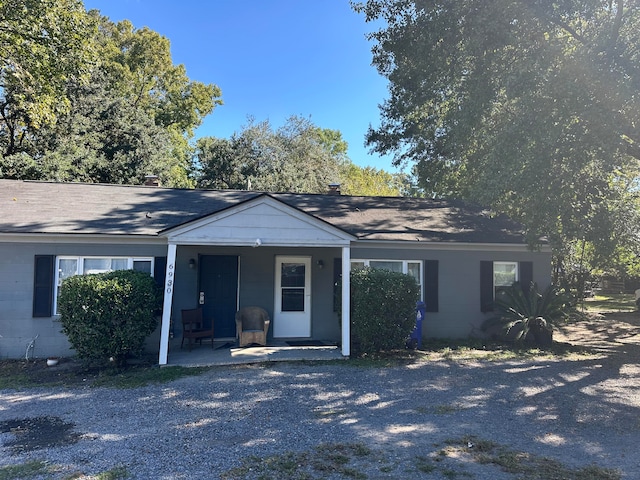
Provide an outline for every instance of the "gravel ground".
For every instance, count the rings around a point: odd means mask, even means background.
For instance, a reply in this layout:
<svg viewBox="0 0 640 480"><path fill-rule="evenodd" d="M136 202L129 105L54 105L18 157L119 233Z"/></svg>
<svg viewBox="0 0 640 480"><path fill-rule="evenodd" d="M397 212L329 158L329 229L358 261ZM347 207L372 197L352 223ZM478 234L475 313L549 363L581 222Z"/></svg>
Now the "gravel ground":
<svg viewBox="0 0 640 480"><path fill-rule="evenodd" d="M58 438L40 437L26 448L20 438L28 433L12 430L0 434L0 467L35 460L47 461L56 472L43 478L86 478L122 466L132 479L235 478L452 478L501 479L532 478L503 471L499 466L473 461L474 448L489 440L509 450L556 460L572 470L594 465L617 470L623 479L640 479L640 415L640 359L637 326L619 322L624 334L609 320L593 321L588 336L576 330L567 334L599 341L600 355L563 360L432 362L385 368L356 367L346 362L319 364L284 363L212 369L200 376L183 378L170 383L127 390L103 388L41 388L0 391L0 423L27 419L58 425ZM301 454L292 461L300 464L310 458L321 459L317 446L326 444L333 453L346 451L351 470L322 470L309 466L306 477L276 468L260 477L261 465L273 465L273 457L286 460L288 453ZM253 469L240 474L236 469L249 459ZM366 446L369 451L355 453Z"/></svg>

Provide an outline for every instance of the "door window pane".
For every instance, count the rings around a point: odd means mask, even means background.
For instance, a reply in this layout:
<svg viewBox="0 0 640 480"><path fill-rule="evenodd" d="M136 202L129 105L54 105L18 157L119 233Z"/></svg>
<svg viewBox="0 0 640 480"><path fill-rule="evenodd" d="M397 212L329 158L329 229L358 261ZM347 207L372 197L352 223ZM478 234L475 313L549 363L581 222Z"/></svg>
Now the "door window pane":
<svg viewBox="0 0 640 480"><path fill-rule="evenodd" d="M286 312L300 312L304 311L304 288L292 288L284 289L283 287L282 292L281 311Z"/></svg>
<svg viewBox="0 0 640 480"><path fill-rule="evenodd" d="M304 287L305 283L305 265L302 263L283 263L281 273L281 287Z"/></svg>

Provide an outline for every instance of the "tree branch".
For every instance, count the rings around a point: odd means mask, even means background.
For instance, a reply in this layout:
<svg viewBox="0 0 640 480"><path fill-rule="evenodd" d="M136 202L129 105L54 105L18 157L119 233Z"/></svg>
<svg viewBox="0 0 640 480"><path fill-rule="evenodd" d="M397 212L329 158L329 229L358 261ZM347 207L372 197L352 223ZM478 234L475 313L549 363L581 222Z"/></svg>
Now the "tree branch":
<svg viewBox="0 0 640 480"><path fill-rule="evenodd" d="M609 40L608 53L612 58L614 55L617 42L622 22L623 13L624 5L624 0L617 0L616 15L612 27L611 37Z"/></svg>
<svg viewBox="0 0 640 480"><path fill-rule="evenodd" d="M520 3L523 3L525 7L528 7L536 11L539 17L569 33L570 36L580 42L581 44L586 45L589 43L586 38L579 34L575 29L565 22L558 18L554 18L554 17L543 10L543 8L533 5L532 6L528 0L524 0Z"/></svg>

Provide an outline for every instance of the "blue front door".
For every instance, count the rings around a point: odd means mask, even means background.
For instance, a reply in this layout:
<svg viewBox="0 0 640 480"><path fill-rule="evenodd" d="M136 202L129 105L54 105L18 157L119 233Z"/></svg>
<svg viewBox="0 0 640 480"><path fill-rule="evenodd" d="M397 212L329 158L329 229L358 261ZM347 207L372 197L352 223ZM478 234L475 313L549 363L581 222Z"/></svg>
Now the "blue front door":
<svg viewBox="0 0 640 480"><path fill-rule="evenodd" d="M200 297L205 319L214 319L214 337L219 338L232 338L236 336L235 325L235 314L237 309L238 287L238 256L218 255L201 255L199 261L199 273Z"/></svg>

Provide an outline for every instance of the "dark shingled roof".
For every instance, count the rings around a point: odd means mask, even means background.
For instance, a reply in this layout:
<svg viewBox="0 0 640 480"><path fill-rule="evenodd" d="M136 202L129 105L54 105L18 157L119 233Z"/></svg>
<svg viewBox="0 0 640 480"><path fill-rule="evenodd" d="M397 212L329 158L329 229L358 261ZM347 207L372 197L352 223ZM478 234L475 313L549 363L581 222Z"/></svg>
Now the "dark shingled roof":
<svg viewBox="0 0 640 480"><path fill-rule="evenodd" d="M222 210L265 194L258 192L227 190L196 190L133 186L0 180L0 233L99 234L122 235L157 235L163 231ZM271 197L333 225L363 240L486 243L509 243L524 244L525 240L519 225L504 217L490 217L485 210L456 201L393 197L356 197L341 195L270 193Z"/></svg>

